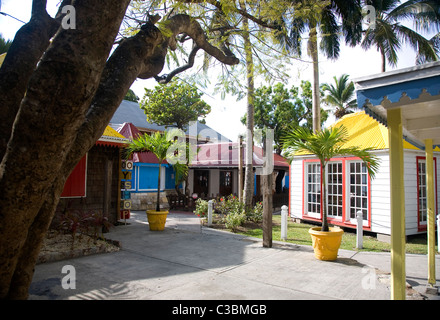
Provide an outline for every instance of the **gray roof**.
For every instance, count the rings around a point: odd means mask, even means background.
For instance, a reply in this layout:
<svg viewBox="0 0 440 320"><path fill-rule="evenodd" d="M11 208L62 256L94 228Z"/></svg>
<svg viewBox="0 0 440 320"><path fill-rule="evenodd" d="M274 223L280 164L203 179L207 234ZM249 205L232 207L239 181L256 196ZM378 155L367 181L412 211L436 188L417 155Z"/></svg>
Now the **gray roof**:
<svg viewBox="0 0 440 320"><path fill-rule="evenodd" d="M112 128L116 129L124 123L131 123L137 127L141 131L165 131L167 127L148 122L144 111L140 107L138 103L130 101L123 100L111 119L110 124ZM197 121L197 133L200 138L210 138L211 141L216 142L230 142L230 140L210 127ZM195 129L196 128L192 127L186 130L186 134L194 135Z"/></svg>

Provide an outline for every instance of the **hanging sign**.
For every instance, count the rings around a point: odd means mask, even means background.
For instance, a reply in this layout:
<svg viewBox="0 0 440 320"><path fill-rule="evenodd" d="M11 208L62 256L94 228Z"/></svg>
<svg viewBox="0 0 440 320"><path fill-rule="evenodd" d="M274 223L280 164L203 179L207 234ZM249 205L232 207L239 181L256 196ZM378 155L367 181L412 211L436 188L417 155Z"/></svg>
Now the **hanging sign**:
<svg viewBox="0 0 440 320"><path fill-rule="evenodd" d="M123 170L132 170L133 168L133 162L128 160L123 160L121 166Z"/></svg>
<svg viewBox="0 0 440 320"><path fill-rule="evenodd" d="M123 210L127 210L131 209L132 202L130 201L132 200L122 200L121 203L121 209Z"/></svg>

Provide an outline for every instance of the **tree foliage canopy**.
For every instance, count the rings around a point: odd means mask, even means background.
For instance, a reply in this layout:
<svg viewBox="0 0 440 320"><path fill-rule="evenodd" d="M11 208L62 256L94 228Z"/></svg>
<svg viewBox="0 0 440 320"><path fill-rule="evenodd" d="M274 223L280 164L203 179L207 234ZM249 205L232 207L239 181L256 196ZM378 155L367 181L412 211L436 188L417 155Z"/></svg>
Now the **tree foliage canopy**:
<svg viewBox="0 0 440 320"><path fill-rule="evenodd" d="M282 149L282 135L288 128L295 127L306 127L312 130L312 96L311 83L308 81L302 81L299 87L294 85L289 89L282 83L278 83L273 86L263 86L256 89L255 96L255 128L260 129L270 128L274 130L274 140L276 153L280 154ZM323 123L327 120L328 114L325 110L321 109L321 122ZM245 124L246 122L246 115L240 120Z"/></svg>
<svg viewBox="0 0 440 320"><path fill-rule="evenodd" d="M211 112L211 107L200 98L204 95L197 88L184 82L173 81L167 84L157 86L153 89L149 89L145 88L145 94L141 102L141 107L144 111L148 121L160 125L171 126L175 126L180 129L186 128L190 121L196 121L201 117L203 118Z"/></svg>
<svg viewBox="0 0 440 320"><path fill-rule="evenodd" d="M353 110L357 105L357 101L355 97L355 87L353 82L349 80L349 75L344 74L339 77L333 76L334 83L326 83L322 84L321 88L326 95L323 100L327 105L334 107L334 111L333 112L336 118L338 119L345 115L353 112Z"/></svg>

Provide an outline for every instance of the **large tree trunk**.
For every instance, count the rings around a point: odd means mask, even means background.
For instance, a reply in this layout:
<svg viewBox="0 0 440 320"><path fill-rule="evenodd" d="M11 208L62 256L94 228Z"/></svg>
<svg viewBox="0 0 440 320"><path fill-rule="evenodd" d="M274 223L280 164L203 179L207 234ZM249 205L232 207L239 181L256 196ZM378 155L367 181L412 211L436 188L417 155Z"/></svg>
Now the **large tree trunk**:
<svg viewBox="0 0 440 320"><path fill-rule="evenodd" d="M239 63L235 57L226 56L207 42L199 25L188 16L180 15L169 18L172 37L164 37L152 23L146 23L136 35L122 42L108 60L109 54L130 0L77 0L75 4L77 29L59 29L48 49L44 48L53 34L53 23L59 23L48 18L45 9L46 1L34 0L33 17L29 23L41 29L35 33L24 32L17 35L13 45L24 48L23 41L37 43L41 40L45 45L29 46L25 56L19 50L8 53L0 72L0 92L5 93L3 108L9 111L2 114L2 137L9 136L0 145L0 151L3 155L0 170L0 298L23 299L27 297L27 292L33 276L33 270L41 245L51 221L66 179L77 163L102 134L127 91L137 77L147 78L155 76L162 70L167 50L175 35L184 32L206 51L222 62L232 64ZM14 93L7 97L8 89ZM48 21L37 24L43 18ZM2 75L3 71L13 76Z"/></svg>
<svg viewBox="0 0 440 320"><path fill-rule="evenodd" d="M102 71L123 17L129 1L114 0L109 2L93 1L77 1L75 7L77 15L77 30L60 29L49 48L39 62L38 66L30 78L26 93L14 122L13 131L0 167L0 206L1 210L0 219L0 297L4 298L10 296L11 281L23 255L24 245L30 230L69 152L72 145L72 139L85 119L85 112L90 104L98 86ZM103 12L98 17L94 12ZM106 28L101 29L104 24Z"/></svg>

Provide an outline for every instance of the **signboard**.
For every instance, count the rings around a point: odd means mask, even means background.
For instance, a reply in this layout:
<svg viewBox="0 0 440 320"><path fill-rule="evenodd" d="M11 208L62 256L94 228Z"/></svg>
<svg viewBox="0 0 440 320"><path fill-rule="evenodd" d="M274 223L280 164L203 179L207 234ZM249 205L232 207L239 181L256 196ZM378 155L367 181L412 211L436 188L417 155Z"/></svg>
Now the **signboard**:
<svg viewBox="0 0 440 320"><path fill-rule="evenodd" d="M130 171L121 171L120 174L120 179L123 180L131 180L132 178L132 172Z"/></svg>
<svg viewBox="0 0 440 320"><path fill-rule="evenodd" d="M121 164L121 170L119 174L121 184L121 188L120 215L120 219L130 219L130 210L132 206L131 197L131 192L127 190L132 189L132 181L131 183L132 178L133 162L128 160L123 160Z"/></svg>
<svg viewBox="0 0 440 320"><path fill-rule="evenodd" d="M120 210L120 219L129 219L130 217L130 210Z"/></svg>
<svg viewBox="0 0 440 320"><path fill-rule="evenodd" d="M121 189L132 189L132 185L131 181L121 181Z"/></svg>
<svg viewBox="0 0 440 320"><path fill-rule="evenodd" d="M121 209L123 210L127 210L131 209L132 204L131 200L122 200L121 203Z"/></svg>
<svg viewBox="0 0 440 320"><path fill-rule="evenodd" d="M132 170L133 168L133 162L128 160L123 160L122 163L122 170Z"/></svg>

